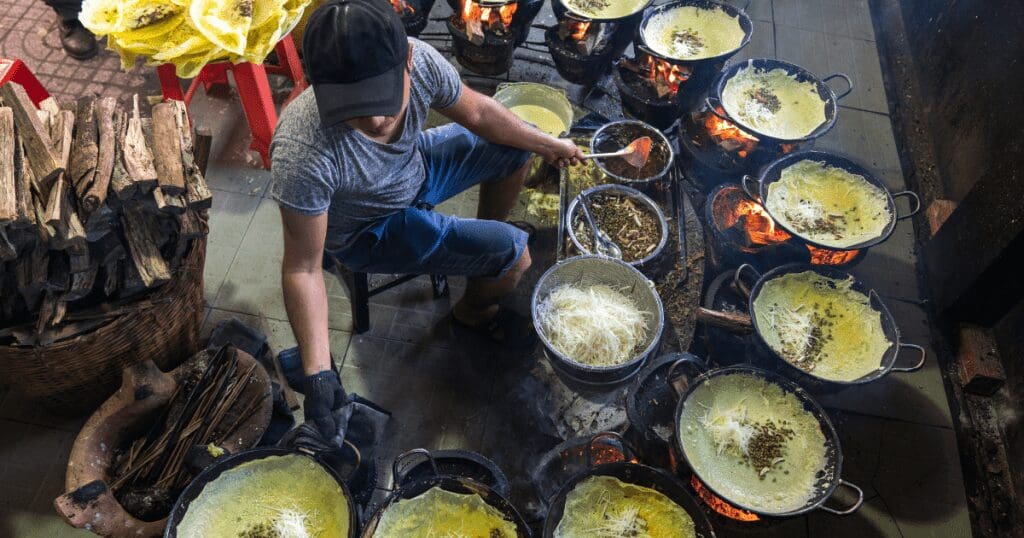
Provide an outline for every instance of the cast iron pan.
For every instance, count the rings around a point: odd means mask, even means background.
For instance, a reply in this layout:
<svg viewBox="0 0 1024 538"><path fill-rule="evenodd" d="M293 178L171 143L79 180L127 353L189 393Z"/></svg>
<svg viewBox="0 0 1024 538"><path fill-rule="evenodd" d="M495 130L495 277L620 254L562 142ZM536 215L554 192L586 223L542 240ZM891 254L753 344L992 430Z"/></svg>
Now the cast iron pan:
<svg viewBox="0 0 1024 538"><path fill-rule="evenodd" d="M421 455L429 460L433 472L428 476L420 476L407 479L403 482L395 481L396 488L378 508L364 525L361 537L372 538L383 514L391 505L401 500L414 498L434 487L440 487L447 491L464 494L477 494L489 505L499 510L507 520L516 524L518 537L531 538L531 532L520 514L505 498L489 487L468 478L442 474L430 452L424 449L414 449L398 456L393 463L393 477L400 477L399 468L404 466L404 461L413 455Z"/></svg>
<svg viewBox="0 0 1024 538"><path fill-rule="evenodd" d="M889 215L889 223L879 236L848 247L843 247L843 250L855 250L867 248L886 240L893 232L897 221L912 217L921 209L921 201L914 192L907 190L893 193L872 173L862 166L845 157L822 151L803 151L783 156L772 162L761 172L756 190L751 185L755 179L746 174L742 180L743 190L754 200L760 200L762 205L776 223L788 232L805 242L823 248L835 250L835 247L814 241L787 227L766 205L769 186L780 179L782 171L792 165L805 160L810 160L823 163L863 177L871 184L884 192L887 198L887 207ZM911 199L911 211L904 215L899 215L893 198L905 196Z"/></svg>
<svg viewBox="0 0 1024 538"><path fill-rule="evenodd" d="M737 502L715 489L709 481L696 470L693 471L700 481L716 495L734 506L763 516L780 518L797 516L818 509L838 515L847 515L856 511L863 504L864 494L860 488L841 479L842 463L842 455L838 436L828 416L818 403L811 398L804 389L774 373L748 366L733 366L726 368L711 370L693 379L680 399L675 412L675 420L676 428L673 446L692 470L691 465L682 443L682 434L679 427L687 400L696 388L716 377L734 374L747 374L756 376L795 395L807 411L811 413L818 422L825 439L826 448L824 473L819 473L814 494L803 507L789 512L775 512ZM851 506L841 511L824 505L839 485L844 485L856 491L859 499Z"/></svg>
<svg viewBox="0 0 1024 538"><path fill-rule="evenodd" d="M763 142L772 141L786 143L809 141L825 134L834 124L837 118L838 102L852 91L852 83L847 75L838 72L820 79L800 66L784 61L766 58L748 60L729 65L716 77L705 101L710 111L739 128L753 135ZM784 139L770 136L750 128L734 120L722 102L722 94L727 82L741 70L752 67L758 70L769 71L781 68L800 82L810 82L814 84L820 97L825 104L825 121L809 134L803 137L791 139ZM838 96L826 82L835 78L843 78L850 87ZM716 112L719 108L724 112L724 116Z"/></svg>
<svg viewBox="0 0 1024 538"><path fill-rule="evenodd" d="M176 538L178 526L184 517L190 505L202 492L205 487L223 473L244 463L274 456L286 456L293 455L310 458L315 461L337 482L341 489L344 497L343 502L348 504L349 524L348 538L354 538L357 534L356 508L353 502L352 497L346 484L330 466L326 465L305 450L294 448L265 447L247 450L220 459L200 473L185 489L176 501L168 519L167 525L164 532L164 538Z"/></svg>
<svg viewBox="0 0 1024 538"><path fill-rule="evenodd" d="M429 452L439 474L457 476L473 480L494 490L500 495L507 498L512 490L508 479L502 470L491 460L475 452L463 450L442 450ZM425 458L422 462L412 464L404 469L398 469L399 473L394 480L401 483L412 480L433 476L434 468L429 459Z"/></svg>
<svg viewBox="0 0 1024 538"><path fill-rule="evenodd" d="M741 9L725 3L714 0L675 0L645 10L638 34L638 42L633 43L635 47L650 55L676 65L685 65L696 66L723 62L740 51L750 42L753 31L753 24L746 11L750 4L751 0ZM703 9L721 9L732 17L737 17L745 35L740 44L735 48L717 56L698 59L683 59L671 57L654 51L647 43L647 27L653 18L667 11L686 6L691 6Z"/></svg>
<svg viewBox="0 0 1024 538"><path fill-rule="evenodd" d="M715 534L708 519L698 503L678 480L665 472L645 465L627 462L617 462L597 466L579 474L564 486L550 503L550 508L544 523L543 536L549 538L554 537L554 532L562 518L568 494L582 481L592 476L611 476L623 482L652 489L661 493L683 508L694 521L697 538L714 538Z"/></svg>
<svg viewBox="0 0 1024 538"><path fill-rule="evenodd" d="M899 330L890 312L878 294L848 273L834 268L795 263L781 266L760 276L750 264L741 265L736 272L735 281L741 280L744 271L749 271L759 278L751 290L748 307L754 329L762 346L775 358L787 376L795 379L808 388L836 389L873 382L891 372L912 372L922 368L926 360L926 352L921 346L900 342ZM869 374L853 381L840 381L823 378L801 369L789 362L766 344L754 313L754 303L765 283L781 275L811 271L823 276L837 280L854 279L852 289L868 296L871 308L880 313L883 332L891 344L880 360L880 367ZM895 363L902 348L915 349L920 355L920 359L915 365L907 367L896 367Z"/></svg>

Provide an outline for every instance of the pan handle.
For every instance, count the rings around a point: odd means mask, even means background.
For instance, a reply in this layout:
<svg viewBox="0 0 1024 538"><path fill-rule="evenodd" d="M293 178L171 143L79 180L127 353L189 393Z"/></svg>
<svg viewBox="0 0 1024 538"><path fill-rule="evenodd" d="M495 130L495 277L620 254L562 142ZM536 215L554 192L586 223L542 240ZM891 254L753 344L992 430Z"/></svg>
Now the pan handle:
<svg viewBox="0 0 1024 538"><path fill-rule="evenodd" d="M689 378L683 387L679 387L674 381L674 374L676 369L681 366L685 365L692 368L699 375L709 370L709 368L706 362L691 354L687 353L679 353L680 358L673 362L666 373L666 380L677 400L682 397L682 393L685 391L689 384Z"/></svg>
<svg viewBox="0 0 1024 538"><path fill-rule="evenodd" d="M417 448L406 451L395 458L392 465L392 477L393 489L398 489L403 485L400 479L403 475L399 473L399 469L405 467L405 463L414 456L423 456L429 462L436 478L441 476L438 466L432 455L428 450L421 448Z"/></svg>
<svg viewBox="0 0 1024 538"><path fill-rule="evenodd" d="M744 174L741 180L741 186L744 191L751 199L757 202L760 198L757 187L758 183L758 180L750 175L748 174ZM755 187L751 189L751 184L755 185Z"/></svg>
<svg viewBox="0 0 1024 538"><path fill-rule="evenodd" d="M857 501L851 506L842 510L838 510L828 507L824 503L819 506L820 509L833 514L842 516L852 514L860 508L864 500L864 493L862 489L854 484L840 479L837 488L840 487L845 486L853 490L857 493Z"/></svg>
<svg viewBox="0 0 1024 538"><path fill-rule="evenodd" d="M851 80L846 74L842 73L836 73L823 78L822 81L826 83L830 80L836 78L841 78L847 83L848 87L845 91L841 93L836 95L836 102L842 99L851 93L853 89L853 85Z"/></svg>
<svg viewBox="0 0 1024 538"><path fill-rule="evenodd" d="M636 452L632 447L619 433L611 431L600 432L591 437L590 441L586 444L586 461L588 469L594 467L595 465L592 459L593 453L593 445L598 441L604 439L613 441L621 447L624 461L631 459Z"/></svg>
<svg viewBox="0 0 1024 538"><path fill-rule="evenodd" d="M717 111L717 107L712 103L712 97L709 95L705 97L705 104L711 112L716 116L722 120L727 122L732 123L730 119L724 116Z"/></svg>
<svg viewBox="0 0 1024 538"><path fill-rule="evenodd" d="M918 362L912 366L906 367L897 367L893 366L889 371L896 372L913 372L919 370L925 365L927 357L927 353L924 347L915 344L901 343L899 345L899 350L906 348L914 349L920 354L920 358Z"/></svg>
<svg viewBox="0 0 1024 538"><path fill-rule="evenodd" d="M738 267L734 275L732 284L734 288L745 294L748 299L750 298L752 288L745 283L742 277L745 270L751 272L754 277L755 282L761 279L761 275L751 264L745 263Z"/></svg>
<svg viewBox="0 0 1024 538"><path fill-rule="evenodd" d="M901 196L905 196L911 199L911 211L905 215L899 215L897 210L896 220L902 220L913 216L919 212L922 206L921 200L917 194L908 190L907 191L903 191L892 194L892 198L894 199Z"/></svg>

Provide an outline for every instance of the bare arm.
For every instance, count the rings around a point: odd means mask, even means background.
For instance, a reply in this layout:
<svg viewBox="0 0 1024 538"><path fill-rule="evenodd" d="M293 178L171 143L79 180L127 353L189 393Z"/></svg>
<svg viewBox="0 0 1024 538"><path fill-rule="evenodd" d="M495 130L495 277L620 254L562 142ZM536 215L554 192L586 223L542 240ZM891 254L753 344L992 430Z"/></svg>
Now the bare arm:
<svg viewBox="0 0 1024 538"><path fill-rule="evenodd" d="M331 368L329 343L327 298L321 262L323 254L327 225L327 215L309 216L280 208L284 233L284 253L282 265L282 287L287 314L294 334L298 343L304 370L308 376Z"/></svg>
<svg viewBox="0 0 1024 538"><path fill-rule="evenodd" d="M513 147L538 154L550 163L562 166L569 164L577 164L582 153L572 141L553 137L526 123L497 101L464 85L461 94L454 105L439 111L443 115L462 125L475 134L490 142Z"/></svg>

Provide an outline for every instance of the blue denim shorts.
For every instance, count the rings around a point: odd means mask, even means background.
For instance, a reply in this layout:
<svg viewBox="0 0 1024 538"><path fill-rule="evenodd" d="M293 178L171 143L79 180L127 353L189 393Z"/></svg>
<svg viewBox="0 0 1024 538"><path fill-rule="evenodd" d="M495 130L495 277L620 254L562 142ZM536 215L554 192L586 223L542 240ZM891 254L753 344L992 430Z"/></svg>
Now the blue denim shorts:
<svg viewBox="0 0 1024 538"><path fill-rule="evenodd" d="M521 150L488 142L476 136L460 125L452 123L422 132L419 137L419 150L424 160L426 178L413 206L378 220L361 233L349 247L331 254L350 270L358 272L393 274L424 274L496 277L504 275L516 262L525 250L528 237L522 230L503 222L463 218L440 214L429 209L477 184L498 181L508 176L526 163L531 154Z"/></svg>

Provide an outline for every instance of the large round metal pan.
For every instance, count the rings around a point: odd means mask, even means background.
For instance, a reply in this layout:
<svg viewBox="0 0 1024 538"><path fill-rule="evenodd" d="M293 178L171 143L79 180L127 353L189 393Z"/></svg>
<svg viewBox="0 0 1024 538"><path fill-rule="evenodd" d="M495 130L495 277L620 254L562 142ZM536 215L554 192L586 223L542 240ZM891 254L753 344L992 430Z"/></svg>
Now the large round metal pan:
<svg viewBox="0 0 1024 538"><path fill-rule="evenodd" d="M810 141L823 135L831 129L837 120L838 102L852 91L852 81L844 73L836 73L820 79L809 71L798 65L775 59L761 58L748 60L729 65L715 78L706 98L706 105L713 113L763 142L792 143ZM722 95L726 85L740 71L749 68L766 71L781 69L800 82L809 82L814 85L819 96L825 105L825 121L809 134L796 138L781 138L768 135L746 126L733 117L723 104ZM838 96L826 82L835 78L842 78L850 86ZM724 116L717 111L724 111Z"/></svg>
<svg viewBox="0 0 1024 538"><path fill-rule="evenodd" d="M697 501L690 495L679 481L664 471L644 465L627 462L616 462L596 466L579 474L566 484L561 489L552 501L544 523L543 537L552 538L557 527L563 516L567 496L582 481L593 476L609 476L624 482L658 491L683 508L694 521L697 538L714 538L715 535L710 523Z"/></svg>
<svg viewBox="0 0 1024 538"><path fill-rule="evenodd" d="M848 273L834 268L795 263L781 266L760 276L752 266L745 264L737 269L735 278L738 284L746 271L759 277L751 290L748 306L754 330L761 344L775 359L784 374L809 388L840 389L855 385L861 385L875 381L892 372L912 372L920 369L926 361L926 351L920 346L900 342L900 334L893 317L885 304L876 292ZM880 313L883 332L891 344L880 359L879 368L864 376L852 381L841 381L823 378L799 368L788 361L767 345L754 312L754 304L765 284L771 280L790 273L799 273L806 271L811 271L825 277L837 280L853 279L851 289L864 294L869 298L871 308ZM894 366L902 348L911 348L920 354L920 360L912 366L906 367Z"/></svg>
<svg viewBox="0 0 1024 538"><path fill-rule="evenodd" d="M717 496L736 507L765 517L781 518L797 516L818 509L838 515L847 515L857 510L863 502L863 491L858 487L841 479L842 463L842 454L838 436L830 419L823 409L804 389L774 373L748 366L732 366L703 373L691 381L677 404L675 415L675 424L674 447L685 461L689 467L693 468L682 441L682 433L679 426L686 410L687 401L697 388L713 379L728 375L743 374L752 375L779 387L786 392L794 395L802 405L817 421L825 438L826 448L824 472L818 477L814 493L804 506L795 510L781 512L768 510L763 507L749 505L735 501L713 487L713 477L704 476L696 469L692 470L698 479ZM856 492L858 499L851 507L839 510L824 505L840 485L845 485Z"/></svg>
<svg viewBox="0 0 1024 538"><path fill-rule="evenodd" d="M646 9L638 33L638 41L633 45L648 54L664 60L676 65L684 65L697 66L724 62L740 51L750 42L753 31L753 24L745 8L741 9L726 3L713 0L673 0L673 1ZM734 49L712 57L696 59L682 59L655 52L648 43L647 36L647 29L651 21L657 17L667 12L682 7L696 7L702 9L720 9L731 16L738 18L745 35L740 44Z"/></svg>
<svg viewBox="0 0 1024 538"><path fill-rule="evenodd" d="M835 167L861 177L886 194L889 222L885 228L878 236L847 247L842 247L843 250L857 250L870 247L886 240L893 232L898 221L913 217L921 208L920 198L913 192L908 190L893 193L871 172L864 167L849 159L835 154L822 151L802 151L784 156L770 163L760 172L756 188L752 184L755 179L748 175L743 177L742 184L744 190L753 200L760 200L762 205L776 223L788 232L803 241L816 246L833 250L837 248L811 239L785 225L772 211L766 203L769 186L780 180L783 171L794 164L807 160L823 163L828 166ZM893 200L903 195L911 199L911 209L909 213L900 216Z"/></svg>

